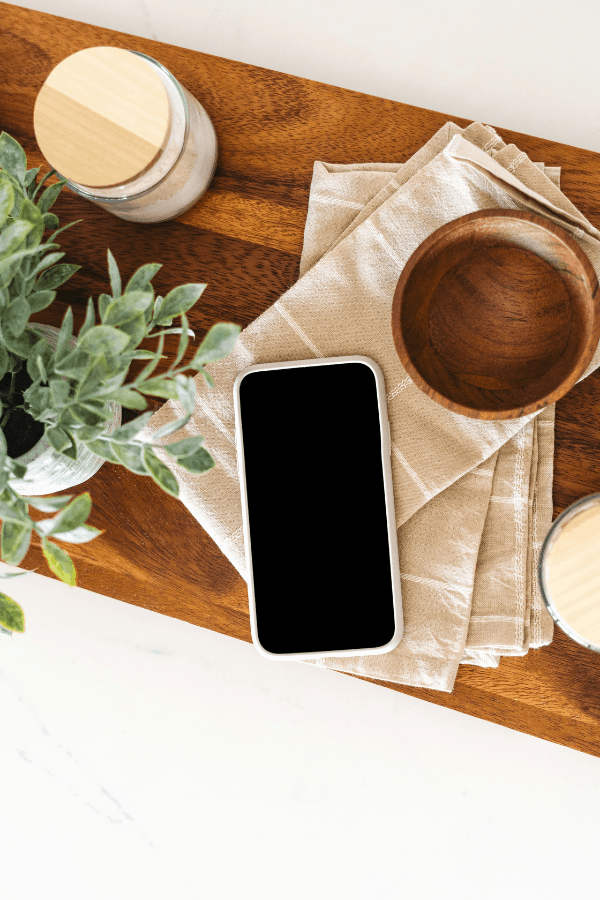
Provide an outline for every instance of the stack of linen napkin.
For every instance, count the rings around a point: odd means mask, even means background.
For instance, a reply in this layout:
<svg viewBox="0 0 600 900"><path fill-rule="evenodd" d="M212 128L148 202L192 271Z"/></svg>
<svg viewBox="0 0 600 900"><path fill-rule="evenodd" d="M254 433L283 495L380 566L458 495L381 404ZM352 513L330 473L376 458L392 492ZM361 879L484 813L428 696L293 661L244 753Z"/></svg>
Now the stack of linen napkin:
<svg viewBox="0 0 600 900"><path fill-rule="evenodd" d="M392 442L392 462L405 628L401 643L393 652L378 656L321 659L315 664L391 682L451 692L459 664L497 666L501 656L517 656L552 642L553 626L539 592L536 575L539 550L552 518L554 407L516 420L486 422L457 415L435 403L411 383L397 356L391 334L391 308L396 283L409 256L435 229L460 216L485 208L529 210L561 225L575 238L600 276L600 234L559 190L559 169L533 162L514 145L506 146L492 128L475 123L463 130L449 122L405 164L314 165L299 281L242 333L232 354L210 367L216 385L211 391L198 376L199 402L187 433L204 435L217 465L206 478L178 471L183 502L245 577L243 528L237 467L232 386L236 375L250 364L341 355L366 355L380 364L385 377ZM184 411L171 400L154 416L143 435L147 437ZM360 455L360 437L347 453ZM600 364L598 351L586 375Z"/></svg>

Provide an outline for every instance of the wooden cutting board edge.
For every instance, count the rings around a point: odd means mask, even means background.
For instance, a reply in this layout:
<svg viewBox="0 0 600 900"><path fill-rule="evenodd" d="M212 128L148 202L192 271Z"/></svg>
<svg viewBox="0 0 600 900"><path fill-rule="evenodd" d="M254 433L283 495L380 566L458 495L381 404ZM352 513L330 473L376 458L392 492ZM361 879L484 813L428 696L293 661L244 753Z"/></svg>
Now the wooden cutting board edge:
<svg viewBox="0 0 600 900"><path fill-rule="evenodd" d="M522 659L504 660L499 669L474 671L472 667L460 667L454 692L446 694L376 681L374 683L600 757L600 701L594 701L600 685L600 661L557 631L553 644ZM402 163L448 119L464 127L469 120L395 102L200 53L0 2L0 29L13 35L34 53L37 38L44 46L47 59L25 74L17 96L31 104L51 65L73 50L105 42L146 52L174 68L184 84L198 67L198 61L221 74L229 72L237 78L254 77L280 88L293 86L324 95L324 106L335 101L350 107L356 115L387 116L402 139L403 152L392 157ZM593 224L600 225L600 156L590 151L499 128L503 139L517 144L536 160L563 166L562 187ZM594 461L600 431L590 428L583 451L589 458L583 475L578 470L584 428L580 421L574 429L568 415L558 416L557 427L559 497L556 512L565 506L573 491L591 492L600 488L600 471L596 487ZM249 641L245 614L239 607L241 586L233 587L234 606L216 604L209 628ZM304 181L300 193L282 191L282 181L269 187L280 209L306 210L306 188ZM33 145L32 129L23 115L24 107L7 117L20 126L13 132L20 140L28 137L27 150ZM572 392L600 406L600 379L591 375L587 385ZM82 566L85 576L82 586L104 592L98 582L98 565ZM156 608L142 590L130 602L151 609ZM582 416L586 413L581 399L570 401L570 411ZM216 196L232 181L227 173L217 178ZM240 209L224 219L216 234L227 231ZM202 222L190 222L195 228L209 227L218 209ZM291 236L285 249L298 255L296 235ZM561 446L575 458L562 468ZM265 235L281 227L281 222L266 221ZM245 184L238 188L234 175L235 196L244 196ZM173 607L168 604L159 610L173 616ZM0 112L10 98L0 96ZM285 159L278 169L285 180ZM188 612L188 621L202 622ZM117 599L127 600L121 590ZM87 580L95 569L93 582ZM60 42L51 38L60 33ZM330 155L323 158L341 160Z"/></svg>

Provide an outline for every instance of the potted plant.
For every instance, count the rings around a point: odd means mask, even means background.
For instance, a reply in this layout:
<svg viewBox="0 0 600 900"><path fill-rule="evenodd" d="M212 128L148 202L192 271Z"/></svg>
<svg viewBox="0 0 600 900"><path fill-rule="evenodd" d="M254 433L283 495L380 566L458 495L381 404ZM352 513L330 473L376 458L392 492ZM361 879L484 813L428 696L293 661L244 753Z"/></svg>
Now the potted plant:
<svg viewBox="0 0 600 900"><path fill-rule="evenodd" d="M68 308L59 330L30 324L30 317L51 305L59 288L81 267L63 263L57 238L64 229L51 209L64 183L45 184L53 169L37 181L38 169L27 169L26 154L18 142L6 133L0 134L0 452L0 558L17 567L26 556L33 533L40 538L45 559L54 574L69 585L77 582L74 562L61 544L89 542L101 532L87 523L91 508L90 494L39 496L52 492L40 479L38 460L51 456L51 468L62 472L61 490L87 479L106 460L153 479L164 491L178 497L178 482L170 469L158 458L154 448L160 444L177 465L195 474L207 473L215 464L200 435L177 440L177 432L189 422L195 406L195 375L201 372L212 387L205 365L230 353L240 329L236 324L217 323L208 332L190 362L183 362L191 335L186 314L202 294L205 284L187 284L175 287L164 296L156 296L151 282L161 265L153 263L142 266L123 284L117 263L108 250L109 292L89 299L84 323L74 335L72 308ZM147 396L178 400L185 415L156 432L151 442L138 437L153 413L147 410ZM11 632L24 630L24 615L18 603L0 593L0 628ZM165 372L161 363L166 335L179 333L178 351ZM114 410L123 408L141 413L122 425ZM142 359L142 368L134 378L130 373L131 366ZM47 516L35 521L31 509ZM162 440L171 434L176 439L163 446ZM150 337L157 342L149 348L146 342Z"/></svg>

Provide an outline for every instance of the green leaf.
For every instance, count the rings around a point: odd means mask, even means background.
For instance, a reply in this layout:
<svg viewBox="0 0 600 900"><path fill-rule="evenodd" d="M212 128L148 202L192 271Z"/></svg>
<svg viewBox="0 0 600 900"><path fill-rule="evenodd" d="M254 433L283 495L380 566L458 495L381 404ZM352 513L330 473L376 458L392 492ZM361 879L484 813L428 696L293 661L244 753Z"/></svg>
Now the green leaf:
<svg viewBox="0 0 600 900"><path fill-rule="evenodd" d="M40 247L22 250L15 252L11 251L8 256L0 260L0 290L7 287L11 282L16 272L21 267L21 261L25 258L37 254Z"/></svg>
<svg viewBox="0 0 600 900"><path fill-rule="evenodd" d="M212 376L203 368L201 368L200 371L202 373L206 380L210 388L214 388L214 380Z"/></svg>
<svg viewBox="0 0 600 900"><path fill-rule="evenodd" d="M24 186L27 167L27 161L25 152L19 143L13 138L5 132L0 133L0 167L5 171L14 177Z"/></svg>
<svg viewBox="0 0 600 900"><path fill-rule="evenodd" d="M147 402L143 396L133 389L126 387L122 387L105 396L105 400L112 400L121 404L128 409L143 410L147 409Z"/></svg>
<svg viewBox="0 0 600 900"><path fill-rule="evenodd" d="M151 446L145 444L143 452L143 459L146 469L156 483L165 491L175 497L179 497L179 486L175 477L165 464L158 459Z"/></svg>
<svg viewBox="0 0 600 900"><path fill-rule="evenodd" d="M153 415L153 411L149 411L129 422L118 427L111 436L112 441L118 443L126 444L136 439L137 435L143 430Z"/></svg>
<svg viewBox="0 0 600 900"><path fill-rule="evenodd" d="M156 358L156 354L150 351L137 349L128 351L127 356L129 360L137 359L140 360L153 360Z"/></svg>
<svg viewBox="0 0 600 900"><path fill-rule="evenodd" d="M8 225L0 235L0 255L13 254L24 242L27 236L33 229L33 222L18 220Z"/></svg>
<svg viewBox="0 0 600 900"><path fill-rule="evenodd" d="M113 441L112 448L119 462L131 471L137 474L146 475L148 474L143 461L143 448L141 444L134 443L132 444L119 444Z"/></svg>
<svg viewBox="0 0 600 900"><path fill-rule="evenodd" d="M121 294L121 278L117 263L109 248L107 252L109 276L113 298L118 298Z"/></svg>
<svg viewBox="0 0 600 900"><path fill-rule="evenodd" d="M164 376L157 376L159 377L149 379L141 383L137 380L136 386L142 393L147 394L165 399L179 399L179 394L178 387L174 380Z"/></svg>
<svg viewBox="0 0 600 900"><path fill-rule="evenodd" d="M14 299L20 296L25 296L28 290L28 286L24 271L25 267L21 267L15 271L14 277L8 291L9 297L2 297L7 302L3 302L2 306L6 307L11 298Z"/></svg>
<svg viewBox="0 0 600 900"><path fill-rule="evenodd" d="M41 354L34 349L29 357L27 361L27 371L29 376L32 380L32 382L42 382L47 380L47 375Z"/></svg>
<svg viewBox="0 0 600 900"><path fill-rule="evenodd" d="M0 228L4 225L9 216L14 204L14 189L8 180L1 179L0 182Z"/></svg>
<svg viewBox="0 0 600 900"><path fill-rule="evenodd" d="M53 407L60 407L64 405L69 398L71 390L70 387L69 382L62 378L52 377L49 381L50 394Z"/></svg>
<svg viewBox="0 0 600 900"><path fill-rule="evenodd" d="M35 373L39 372L42 381L48 381L48 370L52 367L53 359L53 352L44 339L42 338L36 344L28 361L28 368L31 361L35 360L37 366L31 374L32 379L35 380L39 376Z"/></svg>
<svg viewBox="0 0 600 900"><path fill-rule="evenodd" d="M112 417L112 410L105 408L96 408L92 407L87 403L74 404L69 408L76 421L71 424L83 423L85 425L91 427L95 427L106 421Z"/></svg>
<svg viewBox="0 0 600 900"><path fill-rule="evenodd" d="M27 514L22 512L21 510L7 502L3 501L0 501L0 518L3 521L12 522L20 525L27 526L29 525L29 520Z"/></svg>
<svg viewBox="0 0 600 900"><path fill-rule="evenodd" d="M27 170L26 175L24 181L25 186L29 189L35 183L35 179L37 175L41 169L41 166Z"/></svg>
<svg viewBox="0 0 600 900"><path fill-rule="evenodd" d="M191 415L189 414L181 418L169 422L156 431L153 435L153 441L157 441L186 426L190 420Z"/></svg>
<svg viewBox="0 0 600 900"><path fill-rule="evenodd" d="M155 298L153 312L152 321L156 323L161 308L165 298L159 295Z"/></svg>
<svg viewBox="0 0 600 900"><path fill-rule="evenodd" d="M48 253L52 251L57 251L60 249L60 245L49 240L48 241L30 249L30 254L36 256L41 259L45 253Z"/></svg>
<svg viewBox="0 0 600 900"><path fill-rule="evenodd" d="M46 497L29 496L26 498L28 504L39 511L49 513L55 512L65 507L72 498L72 495L67 495L57 496L54 495Z"/></svg>
<svg viewBox="0 0 600 900"><path fill-rule="evenodd" d="M136 291L147 291L149 285L152 279L163 265L155 263L150 263L140 267L130 279L126 287L125 294Z"/></svg>
<svg viewBox="0 0 600 900"><path fill-rule="evenodd" d="M9 368L9 359L8 354L4 346L0 345L0 381L4 376Z"/></svg>
<svg viewBox="0 0 600 900"><path fill-rule="evenodd" d="M77 459L78 451L77 444L69 433L67 433L71 440L72 441L70 447L64 448L61 453L74 461L78 460Z"/></svg>
<svg viewBox="0 0 600 900"><path fill-rule="evenodd" d="M102 534L102 530L90 525L85 524L67 532L63 532L56 537L62 541L79 544L82 543L86 543L92 540Z"/></svg>
<svg viewBox="0 0 600 900"><path fill-rule="evenodd" d="M170 370L174 370L184 357L189 342L188 325L188 320L184 313L181 317L182 327L177 354L170 367Z"/></svg>
<svg viewBox="0 0 600 900"><path fill-rule="evenodd" d="M113 301L111 296L107 294L100 294L98 301L98 307L101 320L103 320L105 315L106 311Z"/></svg>
<svg viewBox="0 0 600 900"><path fill-rule="evenodd" d="M51 169L45 173L39 181L32 192L30 190L32 200L33 199L34 201L36 197L42 189L44 185L52 175L56 174L55 169Z"/></svg>
<svg viewBox="0 0 600 900"><path fill-rule="evenodd" d="M24 398L29 407L31 407L34 413L40 413L46 410L50 404L50 395L49 388L37 384L33 384L24 393Z"/></svg>
<svg viewBox="0 0 600 900"><path fill-rule="evenodd" d="M100 457L113 463L120 463L119 459L112 448L110 440L106 438L101 437L90 441L86 441L86 446Z"/></svg>
<svg viewBox="0 0 600 900"><path fill-rule="evenodd" d="M23 298L16 298L4 312L2 316L2 324L8 327L15 337L19 337L26 328L31 312L28 302Z"/></svg>
<svg viewBox="0 0 600 900"><path fill-rule="evenodd" d="M215 466L215 462L210 453L201 446L195 453L188 456L178 458L176 463L191 473L196 474L204 474Z"/></svg>
<svg viewBox="0 0 600 900"><path fill-rule="evenodd" d="M148 379L151 374L156 368L162 356L164 345L164 336L160 336L156 352L152 355L151 360L145 368L141 372L136 380L136 385L139 385Z"/></svg>
<svg viewBox="0 0 600 900"><path fill-rule="evenodd" d="M56 240L56 238L66 230L74 226L75 225L79 224L84 220L75 220L69 223L68 223L57 230L50 236L52 240Z"/></svg>
<svg viewBox="0 0 600 900"><path fill-rule="evenodd" d="M101 388L110 377L106 359L102 356L91 360L91 366L85 363L89 363L90 359L86 354L81 358L81 363L77 362L77 367L78 373L77 378L79 382L77 389L77 398L81 400L96 397ZM63 372L64 366L71 364L68 357L61 366L57 367L57 371ZM116 386L120 386L119 381Z"/></svg>
<svg viewBox="0 0 600 900"><path fill-rule="evenodd" d="M75 567L71 558L68 553L46 538L42 538L42 550L50 569L60 580L69 585L74 586L76 583L76 574Z"/></svg>
<svg viewBox="0 0 600 900"><path fill-rule="evenodd" d="M6 179L10 180L15 191L14 196L14 203L10 214L13 220L17 220L19 217L20 210L23 203L26 198L26 195L18 181L11 176L5 174Z"/></svg>
<svg viewBox="0 0 600 900"><path fill-rule="evenodd" d="M169 444L163 445L162 448L170 455L177 459L194 454L204 442L204 437L200 435L194 435Z"/></svg>
<svg viewBox="0 0 600 900"><path fill-rule="evenodd" d="M99 357L88 370L86 375L80 383L78 391L78 399L83 400L99 397L105 398L122 385L127 373L127 363L119 370L114 361L111 368L104 357Z"/></svg>
<svg viewBox="0 0 600 900"><path fill-rule="evenodd" d="M72 426L76 431L78 441L86 442L94 441L99 438L102 437L106 430L106 422L103 422L95 426L88 426L82 425L76 426Z"/></svg>
<svg viewBox="0 0 600 900"><path fill-rule="evenodd" d="M18 566L27 553L30 543L32 530L31 525L27 525L19 524L14 522L4 521L2 526L1 541L1 550L2 558L6 563Z"/></svg>
<svg viewBox="0 0 600 900"><path fill-rule="evenodd" d="M55 359L59 360L64 357L70 348L70 345L73 334L73 314L72 309L70 306L64 315L54 352Z"/></svg>
<svg viewBox="0 0 600 900"><path fill-rule="evenodd" d="M126 322L119 326L121 331L129 336L129 341L127 347L128 351L136 348L146 336L147 327L143 313L139 313L136 317Z"/></svg>
<svg viewBox="0 0 600 900"><path fill-rule="evenodd" d="M185 412L189 414L193 413L195 407L196 395L196 386L193 379L182 374L177 374L174 379L177 389L177 396Z"/></svg>
<svg viewBox="0 0 600 900"><path fill-rule="evenodd" d="M212 362L220 359L228 355L234 347L238 336L241 330L240 326L230 323L216 323L209 331L202 342L191 364L190 365L195 368L199 368L208 362Z"/></svg>
<svg viewBox="0 0 600 900"><path fill-rule="evenodd" d="M40 290L55 289L67 281L76 272L82 267L78 265L68 264L60 264L51 267L42 273L36 284L36 290Z"/></svg>
<svg viewBox="0 0 600 900"><path fill-rule="evenodd" d="M12 476L18 479L24 478L27 473L27 466L20 464L15 460L9 460L8 463ZM3 472L2 478L4 478L4 474Z"/></svg>
<svg viewBox="0 0 600 900"><path fill-rule="evenodd" d="M39 342L39 336L29 328L28 328L18 337L12 335L8 329L3 331L2 336L7 349L12 353L24 359L28 359L32 351L35 344Z"/></svg>
<svg viewBox="0 0 600 900"><path fill-rule="evenodd" d="M186 284L175 288L167 294L159 308L157 318L155 314L154 324L161 325L168 325L173 317L178 316L188 311L197 301L207 286L206 284Z"/></svg>
<svg viewBox="0 0 600 900"><path fill-rule="evenodd" d="M11 598L0 592L0 624L8 630L21 633L25 631L25 623L24 612L18 603Z"/></svg>
<svg viewBox="0 0 600 900"><path fill-rule="evenodd" d="M80 381L84 378L86 372L92 367L93 363L90 359L89 355L76 348L66 353L61 359L57 359L55 351L53 365L55 373L66 375Z"/></svg>
<svg viewBox="0 0 600 900"><path fill-rule="evenodd" d="M57 229L59 225L59 219L55 214L51 213L45 213L43 217L44 224L45 228L52 230Z"/></svg>
<svg viewBox="0 0 600 900"><path fill-rule="evenodd" d="M19 219L28 221L33 224L33 228L26 240L26 245L30 247L36 246L40 244L45 228L42 214L34 203L27 199L24 200L19 213Z"/></svg>
<svg viewBox="0 0 600 900"><path fill-rule="evenodd" d="M59 181L46 189L37 202L37 205L42 214L47 213L54 204L60 193L63 187L64 182Z"/></svg>
<svg viewBox="0 0 600 900"><path fill-rule="evenodd" d="M45 255L35 267L31 275L36 276L43 270L48 268L56 263L65 256L65 252L50 252Z"/></svg>
<svg viewBox="0 0 600 900"><path fill-rule="evenodd" d="M159 331L152 331L147 337L152 338L158 337L161 335L169 335L173 334L181 335L183 329L179 326L168 328L163 328ZM195 338L195 334L192 329L188 328L187 331L188 337Z"/></svg>
<svg viewBox="0 0 600 900"><path fill-rule="evenodd" d="M111 303L106 309L102 319L106 325L119 326L135 318L146 310L152 303L153 296L150 292L137 291L126 293L116 300Z"/></svg>
<svg viewBox="0 0 600 900"><path fill-rule="evenodd" d="M81 525L67 532L62 532L56 535L57 539L63 542L79 544L88 542L102 534L101 530L89 525ZM50 532L52 520L47 519L36 523L35 530L44 538Z"/></svg>
<svg viewBox="0 0 600 900"><path fill-rule="evenodd" d="M53 448L58 452L62 452L71 446L72 442L67 433L57 426L45 430L45 436Z"/></svg>
<svg viewBox="0 0 600 900"><path fill-rule="evenodd" d="M83 337L79 343L79 349L95 356L115 356L122 352L129 342L129 336L110 326L104 325L98 325L90 329Z"/></svg>
<svg viewBox="0 0 600 900"><path fill-rule="evenodd" d="M56 291L45 290L47 291L36 291L28 296L27 301L29 304L32 314L40 311L48 307L54 300L56 296Z"/></svg>
<svg viewBox="0 0 600 900"><path fill-rule="evenodd" d="M83 407L107 420L112 418L112 412L109 407L104 398L90 398L76 405Z"/></svg>
<svg viewBox="0 0 600 900"><path fill-rule="evenodd" d="M62 428L66 435L70 437L69 429L73 425L81 425L81 422L72 414L70 406L65 406L60 412L57 423L58 427ZM62 450L58 452L62 453Z"/></svg>
<svg viewBox="0 0 600 900"><path fill-rule="evenodd" d="M73 500L56 516L48 533L57 536L64 532L70 531L84 524L91 511L92 504L90 494L86 492L80 495Z"/></svg>
<svg viewBox="0 0 600 900"><path fill-rule="evenodd" d="M79 332L79 338L81 339L95 324L95 308L93 299L91 296L88 301L85 320Z"/></svg>

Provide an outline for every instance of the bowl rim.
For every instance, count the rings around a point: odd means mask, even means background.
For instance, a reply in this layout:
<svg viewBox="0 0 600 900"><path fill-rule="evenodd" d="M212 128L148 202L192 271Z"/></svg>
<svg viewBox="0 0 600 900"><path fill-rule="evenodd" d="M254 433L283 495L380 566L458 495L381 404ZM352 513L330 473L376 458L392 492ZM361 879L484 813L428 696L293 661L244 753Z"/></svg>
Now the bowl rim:
<svg viewBox="0 0 600 900"><path fill-rule="evenodd" d="M402 270L395 289L391 316L392 334L397 354L407 373L416 386L435 402L449 410L472 418L488 420L501 420L521 417L539 411L564 396L576 383L591 361L600 340L600 309L596 299L598 291L598 277L588 257L566 230L552 221L534 213L521 210L509 210L501 208L492 208L469 213L444 224L434 231L415 249ZM528 404L503 410L484 410L450 400L430 385L414 366L405 343L401 325L401 304L406 286L412 273L434 246L450 232L454 232L481 218L509 218L520 221L525 221L550 233L562 242L572 254L583 271L589 285L594 311L593 325L584 350L572 371L559 386L543 397Z"/></svg>

